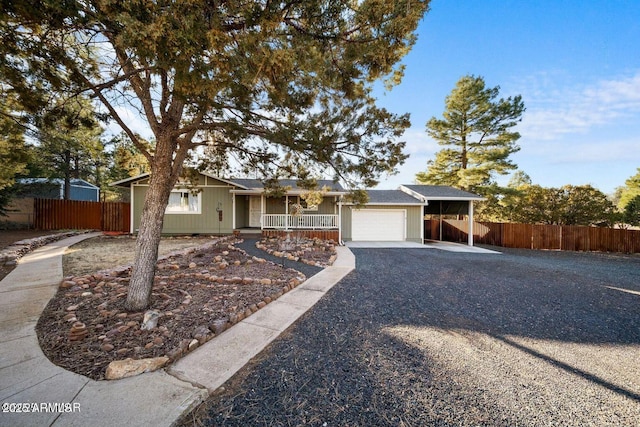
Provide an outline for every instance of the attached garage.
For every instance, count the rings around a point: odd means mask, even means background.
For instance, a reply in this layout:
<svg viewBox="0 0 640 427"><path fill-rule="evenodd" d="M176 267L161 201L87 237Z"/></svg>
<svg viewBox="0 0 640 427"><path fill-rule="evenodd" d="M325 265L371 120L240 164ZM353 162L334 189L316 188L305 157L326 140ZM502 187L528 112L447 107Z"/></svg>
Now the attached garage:
<svg viewBox="0 0 640 427"><path fill-rule="evenodd" d="M362 210L353 210L351 217L352 224L351 228L352 232L352 240L357 241L404 241L406 238L406 210L394 210L386 209L382 210L376 209L364 209Z"/></svg>
<svg viewBox="0 0 640 427"><path fill-rule="evenodd" d="M399 242L406 241L422 243L423 227L423 202L399 190L368 190L369 202L360 206L349 204L344 205L341 210L342 240L347 241L376 241Z"/></svg>

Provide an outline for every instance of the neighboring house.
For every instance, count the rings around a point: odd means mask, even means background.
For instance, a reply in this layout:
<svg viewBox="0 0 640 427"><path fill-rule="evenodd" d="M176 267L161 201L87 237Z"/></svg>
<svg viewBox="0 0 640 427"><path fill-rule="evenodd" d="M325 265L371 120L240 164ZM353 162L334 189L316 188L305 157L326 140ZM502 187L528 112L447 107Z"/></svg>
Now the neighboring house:
<svg viewBox="0 0 640 427"><path fill-rule="evenodd" d="M24 178L15 180L18 188L18 197L25 198L58 199L64 199L64 180L57 178ZM99 187L96 186L82 179L72 178L70 181L70 200L87 201L99 201Z"/></svg>
<svg viewBox="0 0 640 427"><path fill-rule="evenodd" d="M348 192L338 184L331 181L319 181L317 185L329 187L321 204L317 206L304 206L304 201L300 196L306 191L298 187L295 180L281 180L280 185L289 189L283 197L271 197L266 194L263 183L256 179L224 179L201 172L195 187L184 182L179 182L172 191L164 218L163 234L230 234L234 232L276 230L325 230L335 232L335 239L339 241L359 240L400 241L423 242L424 230L424 215L434 213L445 213L468 214L471 221L473 216L473 202L483 200L481 196L444 186L406 185L396 190L368 190L369 200L365 206L356 206L345 201ZM131 232L135 233L138 229L145 194L149 184L149 174L144 174L110 184L131 189ZM303 205L305 211L300 215L292 215L289 208L294 202Z"/></svg>

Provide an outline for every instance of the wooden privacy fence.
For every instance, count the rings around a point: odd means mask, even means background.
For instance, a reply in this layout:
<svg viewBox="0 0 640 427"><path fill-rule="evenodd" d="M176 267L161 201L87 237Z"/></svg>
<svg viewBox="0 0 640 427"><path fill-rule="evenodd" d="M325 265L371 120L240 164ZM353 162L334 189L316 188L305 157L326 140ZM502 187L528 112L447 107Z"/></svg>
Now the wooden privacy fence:
<svg viewBox="0 0 640 427"><path fill-rule="evenodd" d="M34 228L45 230L72 229L93 229L105 231L124 232L129 232L130 224L130 204L115 202L97 202L49 199L34 199Z"/></svg>
<svg viewBox="0 0 640 427"><path fill-rule="evenodd" d="M542 225L507 223L474 222L474 243L516 248L581 251L591 251L633 253L640 253L640 230L627 230L602 227ZM450 220L443 220L441 228L439 220L425 220L425 239L440 240L440 229L442 229L442 240L457 242L468 242L468 220Z"/></svg>

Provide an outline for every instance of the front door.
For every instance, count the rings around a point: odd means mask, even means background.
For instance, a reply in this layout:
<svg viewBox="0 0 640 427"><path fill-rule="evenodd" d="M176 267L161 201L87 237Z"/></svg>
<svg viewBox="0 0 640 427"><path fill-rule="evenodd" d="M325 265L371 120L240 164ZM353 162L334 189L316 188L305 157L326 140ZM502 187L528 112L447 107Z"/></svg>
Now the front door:
<svg viewBox="0 0 640 427"><path fill-rule="evenodd" d="M261 196L250 196L249 201L249 227L261 227L262 203Z"/></svg>

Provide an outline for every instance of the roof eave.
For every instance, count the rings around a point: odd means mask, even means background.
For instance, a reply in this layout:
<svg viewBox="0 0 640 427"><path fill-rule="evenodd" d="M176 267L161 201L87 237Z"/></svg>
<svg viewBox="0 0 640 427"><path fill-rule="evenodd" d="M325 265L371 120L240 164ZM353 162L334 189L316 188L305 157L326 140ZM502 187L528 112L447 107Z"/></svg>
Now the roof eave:
<svg viewBox="0 0 640 427"><path fill-rule="evenodd" d="M425 206L425 203L419 203L391 202L368 202L362 205L365 206ZM358 205L355 203L351 202L343 203L343 205L348 205L346 206L353 205Z"/></svg>
<svg viewBox="0 0 640 427"><path fill-rule="evenodd" d="M427 201L441 201L439 200L446 201L482 201L486 200L486 198L480 197L457 197L453 196L455 197L439 197L427 198Z"/></svg>
<svg viewBox="0 0 640 427"><path fill-rule="evenodd" d="M264 189L241 189L239 190L230 190L231 193L241 195L262 195L267 191ZM297 196L305 194L307 190L290 190L285 193L285 195L290 196ZM325 196L342 196L347 194L347 192L337 191L330 191L322 194Z"/></svg>
<svg viewBox="0 0 640 427"><path fill-rule="evenodd" d="M136 181L146 178L150 176L150 173L144 173L133 177L131 177L121 180L109 183L109 186L114 186L129 187L129 185L122 185L125 184L129 184Z"/></svg>
<svg viewBox="0 0 640 427"><path fill-rule="evenodd" d="M441 200L452 201L483 201L487 199L480 196L427 196L417 192L403 185L398 188L402 191L413 196L423 200L426 202L431 201Z"/></svg>

